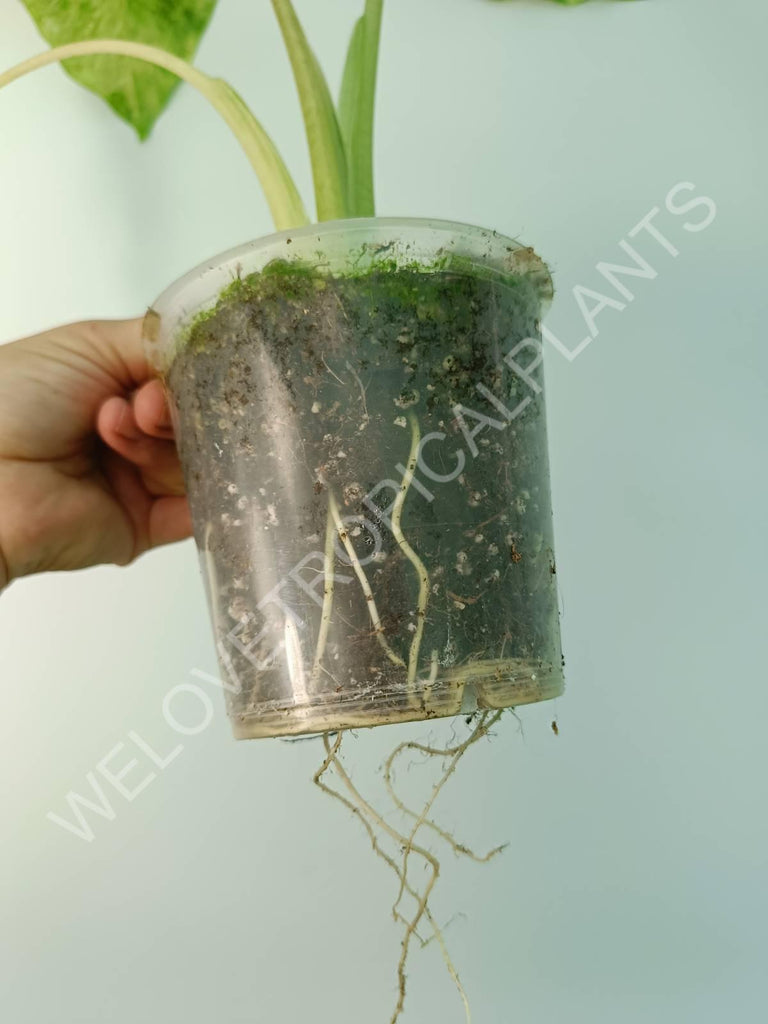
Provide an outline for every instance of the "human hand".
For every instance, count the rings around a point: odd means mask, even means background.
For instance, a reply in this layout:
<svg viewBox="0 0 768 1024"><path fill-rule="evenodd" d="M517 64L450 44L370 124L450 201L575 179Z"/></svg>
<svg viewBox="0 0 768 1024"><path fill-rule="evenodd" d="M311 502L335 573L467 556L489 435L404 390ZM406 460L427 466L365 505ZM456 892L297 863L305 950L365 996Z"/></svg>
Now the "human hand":
<svg viewBox="0 0 768 1024"><path fill-rule="evenodd" d="M13 578L39 572L76 569L103 563L127 564L148 549L190 536L191 523L162 384L151 378L141 342L141 319L122 321L91 321L65 326L0 347L0 589Z"/></svg>

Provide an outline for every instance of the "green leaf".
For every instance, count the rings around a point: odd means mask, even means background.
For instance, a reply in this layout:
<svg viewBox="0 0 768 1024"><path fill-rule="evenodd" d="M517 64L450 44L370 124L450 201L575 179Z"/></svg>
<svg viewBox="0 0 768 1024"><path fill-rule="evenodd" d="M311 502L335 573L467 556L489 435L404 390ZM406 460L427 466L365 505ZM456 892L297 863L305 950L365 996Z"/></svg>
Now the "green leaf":
<svg viewBox="0 0 768 1024"><path fill-rule="evenodd" d="M373 132L377 68L383 0L366 0L365 11L356 23L350 41L345 64L339 101L339 121L347 156L350 216L375 216L373 169Z"/></svg>
<svg viewBox="0 0 768 1024"><path fill-rule="evenodd" d="M192 57L211 17L217 0L76 0L22 0L45 40L52 46L100 38L128 40L156 46L186 60ZM147 137L178 83L175 76L162 69L118 56L109 55L67 60L63 66L74 79L104 99L117 113L134 127L142 140Z"/></svg>
<svg viewBox="0 0 768 1024"><path fill-rule="evenodd" d="M290 0L272 0L273 5L291 62L301 104L310 154L314 182L318 221L348 217L346 155L333 101L325 78L316 57L312 51Z"/></svg>

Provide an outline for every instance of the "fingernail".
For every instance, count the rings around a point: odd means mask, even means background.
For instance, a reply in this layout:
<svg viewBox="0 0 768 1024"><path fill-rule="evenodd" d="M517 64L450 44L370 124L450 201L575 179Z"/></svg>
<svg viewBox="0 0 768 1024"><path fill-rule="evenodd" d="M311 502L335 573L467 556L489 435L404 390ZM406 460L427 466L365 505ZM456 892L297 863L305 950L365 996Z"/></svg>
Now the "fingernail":
<svg viewBox="0 0 768 1024"><path fill-rule="evenodd" d="M117 422L115 429L118 434L129 440L135 440L140 436L140 432L135 424L131 407L126 403L123 407Z"/></svg>

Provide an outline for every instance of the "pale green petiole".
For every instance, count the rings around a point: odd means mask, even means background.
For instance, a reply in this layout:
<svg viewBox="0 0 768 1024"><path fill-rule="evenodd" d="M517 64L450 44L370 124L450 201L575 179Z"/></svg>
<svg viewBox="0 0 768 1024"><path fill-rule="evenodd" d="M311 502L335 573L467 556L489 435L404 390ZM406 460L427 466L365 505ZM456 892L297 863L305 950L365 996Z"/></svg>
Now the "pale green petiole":
<svg viewBox="0 0 768 1024"><path fill-rule="evenodd" d="M310 153L315 191L318 221L338 219L349 216L347 159L333 101L323 72L309 44L290 0L271 0L290 59L300 99Z"/></svg>
<svg viewBox="0 0 768 1024"><path fill-rule="evenodd" d="M373 168L373 126L379 43L383 0L366 0L364 13L356 22L348 48L338 106L338 118L347 157L348 173L348 201L350 216L362 217L375 215Z"/></svg>
<svg viewBox="0 0 768 1024"><path fill-rule="evenodd" d="M277 229L281 230L307 224L309 220L290 173L271 139L236 91L221 79L210 77L178 57L156 47L124 40L105 39L77 42L58 47L22 62L0 75L0 89L26 74L44 66L71 58L92 55L116 55L130 57L162 67L194 87L211 103L233 132L260 180Z"/></svg>

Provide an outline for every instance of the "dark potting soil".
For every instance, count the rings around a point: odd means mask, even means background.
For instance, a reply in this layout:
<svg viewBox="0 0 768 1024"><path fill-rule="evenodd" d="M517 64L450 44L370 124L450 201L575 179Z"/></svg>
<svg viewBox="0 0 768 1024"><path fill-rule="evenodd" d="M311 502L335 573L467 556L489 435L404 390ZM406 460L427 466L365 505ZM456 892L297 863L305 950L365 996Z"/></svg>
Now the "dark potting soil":
<svg viewBox="0 0 768 1024"><path fill-rule="evenodd" d="M544 410L539 367L526 379L503 360L521 339L538 337L539 296L529 279L384 266L364 274L332 277L301 264L280 262L229 286L214 309L197 319L180 342L166 379L178 412L180 448L213 615L219 654L230 685L230 713L242 723L242 734L312 731L369 721L449 714L479 706L502 706L553 695L562 688ZM537 353L529 344L515 356L519 366L529 367ZM418 443L420 455L412 480L407 468ZM400 511L392 506L406 478Z"/></svg>

